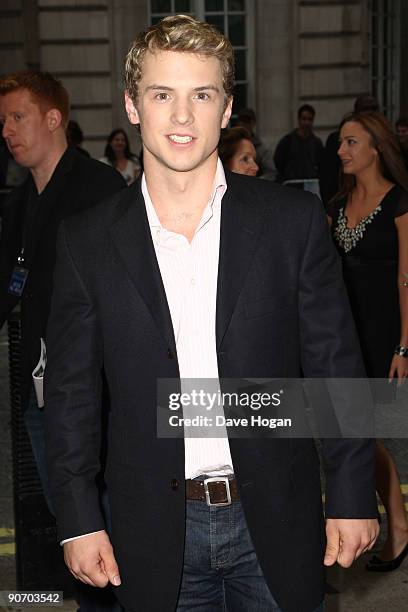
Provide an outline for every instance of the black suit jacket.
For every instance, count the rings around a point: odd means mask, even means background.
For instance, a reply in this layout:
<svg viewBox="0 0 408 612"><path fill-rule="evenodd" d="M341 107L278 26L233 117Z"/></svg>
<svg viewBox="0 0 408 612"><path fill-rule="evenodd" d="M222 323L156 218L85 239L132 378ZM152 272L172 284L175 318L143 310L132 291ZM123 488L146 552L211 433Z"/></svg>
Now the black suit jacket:
<svg viewBox="0 0 408 612"><path fill-rule="evenodd" d="M22 337L21 360L23 408L25 406L32 380L31 374L40 357L40 338L45 336L52 291L52 278L55 262L56 241L59 224L63 218L98 203L108 195L112 195L126 185L120 174L109 166L85 157L72 148L68 148L62 157L55 170L41 197L41 202L31 227L27 228L27 245L25 251L27 266L30 271L21 302ZM12 272L21 251L25 208L28 194L32 181L31 175L22 185L11 193L5 206L0 245L0 328L20 299L7 293Z"/></svg>
<svg viewBox="0 0 408 612"><path fill-rule="evenodd" d="M52 310L47 337L49 356L46 374L46 410L49 462L60 539L105 529L94 480L99 470L101 368L105 370L111 398L111 414L106 478L112 514L112 540L123 583L116 592L128 610L174 611L182 572L185 519L184 452L183 440L159 439L156 434L156 379L179 377L172 323L151 237L139 181L100 206L63 222L59 242ZM216 330L219 377L300 377L302 369L307 377L344 377L365 375L338 262L321 205L310 195L267 182L227 173L228 189L223 199L217 299ZM324 597L324 530L318 461L313 439L230 439L233 463L252 539L271 592L285 612L311 612ZM326 440L324 447L327 482L326 514L331 517L376 517L373 466L373 442L366 440Z"/></svg>

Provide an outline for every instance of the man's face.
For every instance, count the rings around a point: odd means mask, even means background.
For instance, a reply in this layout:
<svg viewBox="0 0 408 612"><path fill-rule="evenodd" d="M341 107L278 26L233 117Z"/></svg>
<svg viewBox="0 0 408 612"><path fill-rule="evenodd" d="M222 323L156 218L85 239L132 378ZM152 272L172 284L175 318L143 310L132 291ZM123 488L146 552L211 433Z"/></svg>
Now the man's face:
<svg viewBox="0 0 408 612"><path fill-rule="evenodd" d="M35 169L40 166L49 153L51 141L47 118L47 114L43 114L37 103L33 99L29 91L25 89L18 89L0 97L0 122L2 126L2 134L10 151L17 163L30 169Z"/></svg>
<svg viewBox="0 0 408 612"><path fill-rule="evenodd" d="M131 123L140 123L144 152L144 163L146 169L156 168L172 172L190 172L215 160L221 127L226 127L231 113L232 99L225 105L225 94L222 81L221 64L217 58L199 56L191 53L168 51L155 52L146 52L142 69L142 77L139 83L139 94L136 107L127 95L126 106Z"/></svg>
<svg viewBox="0 0 408 612"><path fill-rule="evenodd" d="M307 111L302 111L298 120L300 130L301 129L305 132L309 132L312 130L313 126L314 116L311 112Z"/></svg>
<svg viewBox="0 0 408 612"><path fill-rule="evenodd" d="M408 148L408 126L403 125L399 125L396 129L398 139L400 143L403 148Z"/></svg>

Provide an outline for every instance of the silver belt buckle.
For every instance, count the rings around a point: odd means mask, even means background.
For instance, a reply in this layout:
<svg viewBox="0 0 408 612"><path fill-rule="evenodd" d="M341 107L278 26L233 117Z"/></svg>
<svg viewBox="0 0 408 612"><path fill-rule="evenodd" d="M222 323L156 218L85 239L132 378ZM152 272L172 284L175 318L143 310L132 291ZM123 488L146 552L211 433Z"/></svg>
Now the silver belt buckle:
<svg viewBox="0 0 408 612"><path fill-rule="evenodd" d="M206 500L207 505L211 507L224 506L231 505L231 497L230 486L228 477L210 477L212 478L207 478L203 481L204 483L204 488ZM210 492L207 484L211 482L224 482L226 490L227 501L215 503L211 502Z"/></svg>

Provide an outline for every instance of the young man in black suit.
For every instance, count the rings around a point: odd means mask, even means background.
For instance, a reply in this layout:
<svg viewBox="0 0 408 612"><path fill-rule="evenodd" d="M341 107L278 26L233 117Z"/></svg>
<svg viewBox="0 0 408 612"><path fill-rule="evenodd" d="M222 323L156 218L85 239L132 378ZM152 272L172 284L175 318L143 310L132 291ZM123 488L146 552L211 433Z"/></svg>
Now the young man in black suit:
<svg viewBox="0 0 408 612"><path fill-rule="evenodd" d="M67 565L78 580L100 587L111 581L125 610L156 612L206 610L311 612L324 609L324 564L348 566L376 540L377 529L372 440L325 439L324 444L326 467L326 549L317 453L312 439L202 438L168 439L157 434L157 384L159 379L195 379L258 378L337 377L363 377L363 366L338 263L321 205L311 195L224 171L216 153L220 130L228 124L232 109L233 53L230 43L211 26L186 16L169 17L138 36L126 57L126 107L131 124L141 124L145 174L137 183L99 207L63 224L59 241L55 291L47 337L49 356L46 374L46 409L49 461L56 512ZM99 470L101 368L110 390L111 414L106 475L113 527L108 530L101 513L94 479Z"/></svg>
<svg viewBox="0 0 408 612"><path fill-rule="evenodd" d="M57 79L45 72L26 71L6 76L0 80L0 118L2 133L10 152L18 163L30 171L27 180L11 193L4 205L0 246L0 328L16 305L21 303L21 392L22 408L47 503L52 510L45 464L43 410L38 407L31 374L39 361L41 350L41 338L45 338L53 284L57 232L61 219L87 208L125 187L125 183L119 173L104 164L85 157L67 145L65 133L69 112L69 99L67 91Z"/></svg>

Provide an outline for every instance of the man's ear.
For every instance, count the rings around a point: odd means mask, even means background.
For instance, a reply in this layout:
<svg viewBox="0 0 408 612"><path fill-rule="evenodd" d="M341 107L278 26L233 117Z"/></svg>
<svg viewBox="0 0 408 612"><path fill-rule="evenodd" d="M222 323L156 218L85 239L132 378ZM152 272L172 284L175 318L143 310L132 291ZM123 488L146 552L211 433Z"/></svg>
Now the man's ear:
<svg viewBox="0 0 408 612"><path fill-rule="evenodd" d="M227 100L226 106L223 113L221 127L225 129L228 125L232 112L233 96L230 96Z"/></svg>
<svg viewBox="0 0 408 612"><path fill-rule="evenodd" d="M126 110L130 123L136 125L140 123L139 115L137 110L132 100L127 91L126 90L124 95L125 99L125 106Z"/></svg>
<svg viewBox="0 0 408 612"><path fill-rule="evenodd" d="M46 119L48 127L51 133L52 132L53 132L60 127L61 127L62 123L62 117L61 113L58 109L54 108L53 108L46 112Z"/></svg>

